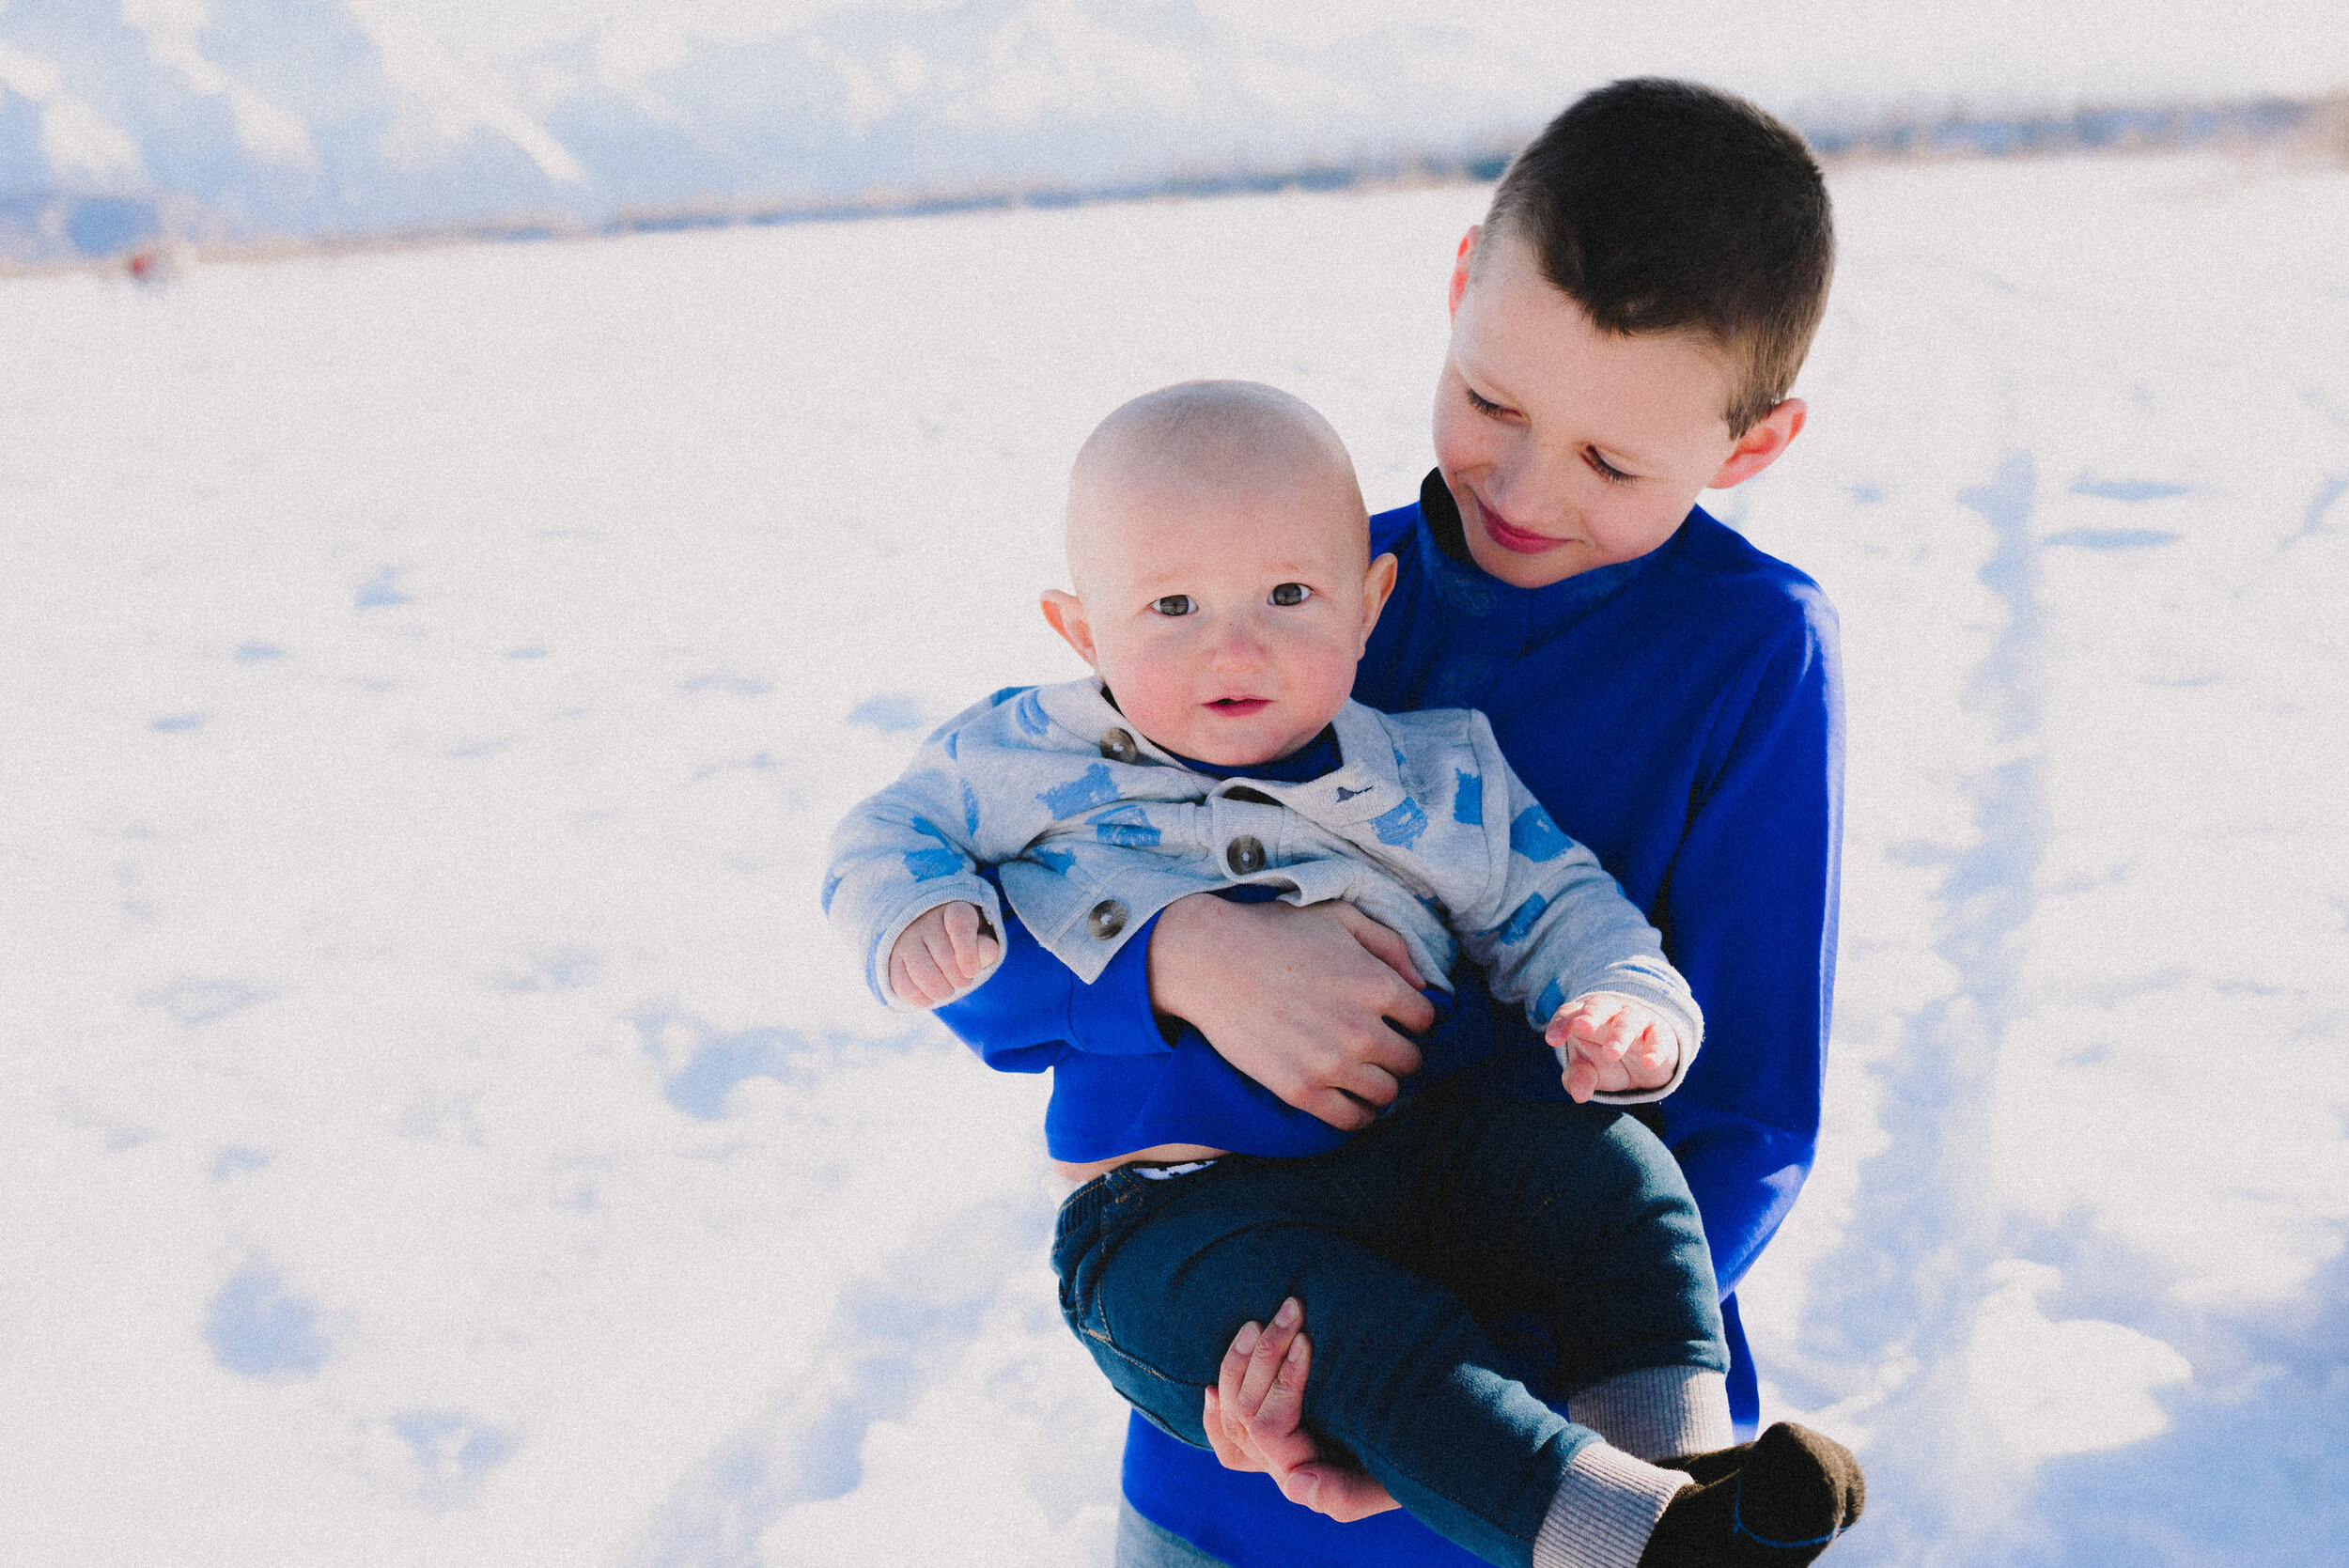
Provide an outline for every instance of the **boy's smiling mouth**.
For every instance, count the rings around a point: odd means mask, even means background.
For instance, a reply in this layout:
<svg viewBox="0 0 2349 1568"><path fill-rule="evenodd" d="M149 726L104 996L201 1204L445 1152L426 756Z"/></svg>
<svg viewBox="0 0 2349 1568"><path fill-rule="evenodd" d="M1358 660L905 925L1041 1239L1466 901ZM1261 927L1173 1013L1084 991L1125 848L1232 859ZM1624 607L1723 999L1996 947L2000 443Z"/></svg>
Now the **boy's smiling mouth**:
<svg viewBox="0 0 2349 1568"><path fill-rule="evenodd" d="M1479 520L1493 542L1514 553L1530 555L1542 553L1572 542L1568 539L1535 533L1515 526L1478 496L1475 500Z"/></svg>

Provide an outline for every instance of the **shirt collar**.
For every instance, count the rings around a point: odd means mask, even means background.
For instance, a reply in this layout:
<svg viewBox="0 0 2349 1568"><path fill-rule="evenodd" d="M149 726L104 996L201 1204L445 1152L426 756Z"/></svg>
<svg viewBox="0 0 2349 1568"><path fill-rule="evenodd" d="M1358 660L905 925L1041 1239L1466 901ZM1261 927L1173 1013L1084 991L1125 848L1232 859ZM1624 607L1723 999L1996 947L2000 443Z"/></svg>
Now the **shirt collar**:
<svg viewBox="0 0 2349 1568"><path fill-rule="evenodd" d="M1467 548L1463 521L1440 470L1431 470L1421 487L1419 533L1430 580L1439 598L1455 613L1474 619L1521 621L1528 644L1545 641L1566 629L1642 575L1671 551L1681 531L1644 556L1598 567L1538 588L1520 588L1496 579L1476 566Z"/></svg>

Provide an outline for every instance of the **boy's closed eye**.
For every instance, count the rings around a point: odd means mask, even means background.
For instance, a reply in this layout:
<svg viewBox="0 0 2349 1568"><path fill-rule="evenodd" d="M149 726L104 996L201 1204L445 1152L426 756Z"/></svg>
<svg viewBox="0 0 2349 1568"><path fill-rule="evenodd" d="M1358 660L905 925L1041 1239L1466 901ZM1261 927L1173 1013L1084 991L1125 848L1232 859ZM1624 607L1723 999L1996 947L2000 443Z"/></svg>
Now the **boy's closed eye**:
<svg viewBox="0 0 2349 1568"><path fill-rule="evenodd" d="M1585 447L1583 454L1584 462L1608 484L1632 483L1638 476L1612 464L1595 447ZM1484 396L1472 388L1464 384L1463 389L1469 402L1480 413L1498 420L1505 420L1515 416L1516 411Z"/></svg>

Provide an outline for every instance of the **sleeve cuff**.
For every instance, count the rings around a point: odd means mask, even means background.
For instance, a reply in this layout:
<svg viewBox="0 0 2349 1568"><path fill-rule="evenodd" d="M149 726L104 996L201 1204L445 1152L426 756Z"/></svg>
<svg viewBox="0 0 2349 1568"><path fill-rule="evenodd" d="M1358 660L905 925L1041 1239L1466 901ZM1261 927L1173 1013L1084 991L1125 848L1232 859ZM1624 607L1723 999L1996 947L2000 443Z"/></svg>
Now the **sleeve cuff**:
<svg viewBox="0 0 2349 1568"><path fill-rule="evenodd" d="M1621 979L1582 995L1609 994L1626 998L1647 1006L1671 1024L1679 1043L1674 1072L1666 1084L1651 1089L1593 1094L1594 1102L1610 1105L1631 1105L1651 1103L1667 1098L1684 1083L1701 1047L1702 1033L1701 1017L1693 1013L1691 1001L1659 987L1652 987L1631 979ZM1563 1067L1565 1058L1562 1050L1558 1054Z"/></svg>

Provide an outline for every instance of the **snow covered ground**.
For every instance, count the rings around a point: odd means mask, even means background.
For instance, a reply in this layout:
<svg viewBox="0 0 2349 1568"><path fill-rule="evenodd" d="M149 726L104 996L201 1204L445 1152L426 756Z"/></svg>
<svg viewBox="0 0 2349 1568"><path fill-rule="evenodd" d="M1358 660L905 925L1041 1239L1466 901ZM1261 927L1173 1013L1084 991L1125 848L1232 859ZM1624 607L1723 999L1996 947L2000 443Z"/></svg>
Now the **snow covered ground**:
<svg viewBox="0 0 2349 1568"><path fill-rule="evenodd" d="M1484 193L1461 188L1007 213L211 268L165 291L68 275L0 287L0 1478L13 1560L35 1564L1104 1564L1122 1415L1051 1310L1038 1081L989 1075L936 1029L874 1009L815 910L823 837L848 802L896 771L925 726L993 686L1075 673L1036 614L1064 464L1093 419L1130 392L1198 373L1268 379L1319 404L1352 442L1375 505L1408 499L1423 469L1448 257ZM2337 1455L2349 1431L2349 792L2340 774L2349 720L2349 174L2177 161L1870 168L1836 179L1844 250L1832 316L1805 379L1812 430L1722 515L1820 577L1843 609L1852 693L1843 966L1827 1143L1808 1198L1745 1292L1772 1405L1855 1437L1872 1467L1872 1508L1846 1564L2317 1564L2349 1530Z"/></svg>

